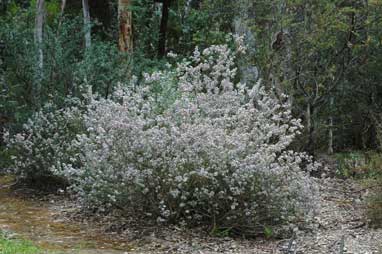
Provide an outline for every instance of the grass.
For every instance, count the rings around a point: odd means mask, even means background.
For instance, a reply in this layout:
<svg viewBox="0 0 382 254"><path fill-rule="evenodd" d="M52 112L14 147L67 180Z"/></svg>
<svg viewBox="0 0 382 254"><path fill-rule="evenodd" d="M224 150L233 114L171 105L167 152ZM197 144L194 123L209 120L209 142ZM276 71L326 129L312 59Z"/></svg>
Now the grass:
<svg viewBox="0 0 382 254"><path fill-rule="evenodd" d="M0 254L54 254L67 253L57 250L45 250L40 248L35 245L30 241L28 241L20 239L10 239L3 233L2 233L0 229ZM71 249L71 253L75 253L79 252L82 248L86 246L87 245L82 245L84 246L79 246L75 249Z"/></svg>
<svg viewBox="0 0 382 254"><path fill-rule="evenodd" d="M31 242L23 240L9 239L3 234L0 231L0 254L35 254L42 253L42 250L32 244Z"/></svg>
<svg viewBox="0 0 382 254"><path fill-rule="evenodd" d="M44 248L37 247L33 242L21 239L12 239L8 237L6 233L5 233L0 230L0 254L59 254L66 253L64 249L60 250L47 250ZM79 253L83 248L90 247L87 243L85 243L80 245L73 249L70 249L70 253Z"/></svg>

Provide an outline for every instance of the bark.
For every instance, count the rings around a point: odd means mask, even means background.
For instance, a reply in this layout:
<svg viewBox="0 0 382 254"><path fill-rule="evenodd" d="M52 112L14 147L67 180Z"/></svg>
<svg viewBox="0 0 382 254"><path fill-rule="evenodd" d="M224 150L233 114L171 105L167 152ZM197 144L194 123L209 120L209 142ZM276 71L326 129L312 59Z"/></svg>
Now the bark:
<svg viewBox="0 0 382 254"><path fill-rule="evenodd" d="M307 106L306 116L307 126L306 126L309 131L312 125L311 122L311 106L309 102Z"/></svg>
<svg viewBox="0 0 382 254"><path fill-rule="evenodd" d="M332 112L329 118L329 125L328 142L328 153L329 155L333 154L333 114ZM334 98L332 96L330 99L330 103L331 111L333 111Z"/></svg>
<svg viewBox="0 0 382 254"><path fill-rule="evenodd" d="M308 131L308 138L307 149L306 149L310 154L314 155L315 149L314 130L314 125L312 122L312 116L314 112L314 107L310 104L312 103L308 102L306 113L307 126L306 127Z"/></svg>
<svg viewBox="0 0 382 254"><path fill-rule="evenodd" d="M131 0L119 0L118 3L119 26L119 47L120 51L125 52L131 52L133 49L133 44L132 23L132 14L130 10L129 10L131 2Z"/></svg>
<svg viewBox="0 0 382 254"><path fill-rule="evenodd" d="M62 24L62 22L63 18L66 5L66 0L62 0L61 5L61 9L59 19L57 33L57 37L58 35L58 33Z"/></svg>
<svg viewBox="0 0 382 254"><path fill-rule="evenodd" d="M240 77L240 81L249 85L254 85L257 81L259 77L259 73L258 69L254 64L253 59L255 59L256 51L256 46L255 36L251 28L250 20L251 21L255 20L255 12L253 6L249 0L243 0L238 3L237 10L237 14L234 20L233 25L235 34L240 36L244 36L244 43L247 49L246 54L241 56L239 60Z"/></svg>
<svg viewBox="0 0 382 254"><path fill-rule="evenodd" d="M43 33L44 15L44 11L45 13L44 6L44 0L37 0L36 5L36 18L35 37L35 42L37 46L38 50L38 65L40 69L41 71L43 67L43 52L42 48L43 38Z"/></svg>
<svg viewBox="0 0 382 254"><path fill-rule="evenodd" d="M66 0L62 0L61 5L61 17L63 15L66 5Z"/></svg>
<svg viewBox="0 0 382 254"><path fill-rule="evenodd" d="M167 29L169 14L169 8L170 0L163 0L162 7L162 14L160 27L159 38L158 52L158 56L161 57L165 56L166 52L166 45Z"/></svg>
<svg viewBox="0 0 382 254"><path fill-rule="evenodd" d="M90 18L90 14L88 0L82 0L83 14L84 23L85 39L85 45L86 49L90 48L91 46L91 37Z"/></svg>
<svg viewBox="0 0 382 254"><path fill-rule="evenodd" d="M35 29L35 42L37 50L37 75L36 84L34 90L34 96L35 104L38 108L40 103L41 84L43 77L43 64L44 60L43 51L43 28L45 16L45 1L43 0L37 0L36 5Z"/></svg>

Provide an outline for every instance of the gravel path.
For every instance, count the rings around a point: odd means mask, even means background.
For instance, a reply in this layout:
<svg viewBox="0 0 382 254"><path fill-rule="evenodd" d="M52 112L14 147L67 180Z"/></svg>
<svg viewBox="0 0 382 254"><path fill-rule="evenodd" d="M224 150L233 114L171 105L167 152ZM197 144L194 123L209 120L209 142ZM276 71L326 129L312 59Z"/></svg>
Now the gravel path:
<svg viewBox="0 0 382 254"><path fill-rule="evenodd" d="M364 202L368 192L351 179L343 180L335 178L316 179L320 187L319 205L320 209L312 225L296 233L295 239L272 241L262 239L250 240L210 237L204 233L196 230L188 230L177 228L171 228L137 229L129 228L122 232L105 234L112 240L127 246L126 250L110 251L103 249L84 251L79 253L100 253L104 254L125 253L166 253L215 254L219 253L256 254L338 254L382 254L382 229L370 229L364 215ZM48 202L47 211L56 214L58 218L51 217L57 222L61 219L68 219L62 213L67 209L69 214L74 214L69 210L76 204L68 205L63 202ZM97 229L103 231L102 225L108 225L107 219L95 225ZM22 211L13 214L14 218L25 214L30 210L22 209ZM1 197L0 207L6 205L7 196ZM7 204L15 206L18 202L11 200ZM35 207L27 204L18 207L26 206L35 211ZM8 207L5 211L8 219L10 211ZM108 232L114 232L111 228Z"/></svg>
<svg viewBox="0 0 382 254"><path fill-rule="evenodd" d="M298 234L291 253L320 253L324 254L332 253L363 254L382 253L382 230L369 228L364 215L365 209L364 201L367 195L367 190L364 189L353 180L344 180L333 178L327 178L325 179L319 179L320 189L320 211L316 218L316 223L312 226L312 233L302 232Z"/></svg>

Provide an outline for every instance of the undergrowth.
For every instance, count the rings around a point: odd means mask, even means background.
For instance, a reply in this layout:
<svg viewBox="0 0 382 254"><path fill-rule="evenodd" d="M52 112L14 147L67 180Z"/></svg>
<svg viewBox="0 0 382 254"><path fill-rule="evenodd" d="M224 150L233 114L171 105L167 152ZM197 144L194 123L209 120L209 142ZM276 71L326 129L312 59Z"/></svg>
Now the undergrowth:
<svg viewBox="0 0 382 254"><path fill-rule="evenodd" d="M366 217L369 223L373 227L382 227L382 154L375 151L368 151L364 152L360 151L352 151L352 152L336 154L337 166L337 174L341 177L351 177L357 180L362 184L364 188L369 190L369 194L365 202L366 210Z"/></svg>

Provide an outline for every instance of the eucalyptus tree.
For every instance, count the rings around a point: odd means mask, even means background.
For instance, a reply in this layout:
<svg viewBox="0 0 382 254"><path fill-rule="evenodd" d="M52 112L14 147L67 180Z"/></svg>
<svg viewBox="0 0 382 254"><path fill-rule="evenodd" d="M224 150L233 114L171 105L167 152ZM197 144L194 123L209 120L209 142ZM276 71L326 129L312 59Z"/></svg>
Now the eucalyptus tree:
<svg viewBox="0 0 382 254"><path fill-rule="evenodd" d="M131 0L118 0L118 8L119 30L119 49L124 52L128 52L133 50L133 34L132 21Z"/></svg>
<svg viewBox="0 0 382 254"><path fill-rule="evenodd" d="M85 45L86 49L90 48L91 44L91 31L90 20L90 16L89 5L88 0L82 0L83 17L84 21L85 40Z"/></svg>
<svg viewBox="0 0 382 254"><path fill-rule="evenodd" d="M34 87L34 91L35 105L37 107L39 107L40 103L41 84L43 77L43 65L44 61L43 46L43 30L45 15L45 0L37 0L36 3L36 7L35 30L35 42L38 53L37 60L37 68L36 77L37 75L36 82Z"/></svg>

